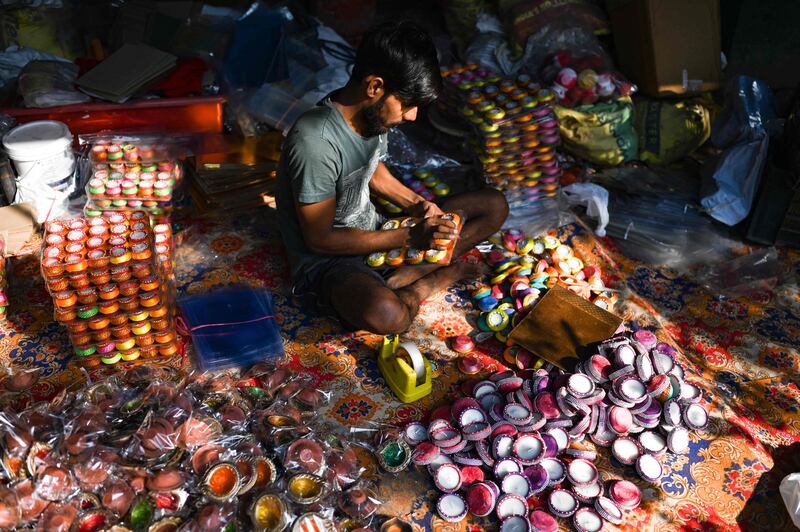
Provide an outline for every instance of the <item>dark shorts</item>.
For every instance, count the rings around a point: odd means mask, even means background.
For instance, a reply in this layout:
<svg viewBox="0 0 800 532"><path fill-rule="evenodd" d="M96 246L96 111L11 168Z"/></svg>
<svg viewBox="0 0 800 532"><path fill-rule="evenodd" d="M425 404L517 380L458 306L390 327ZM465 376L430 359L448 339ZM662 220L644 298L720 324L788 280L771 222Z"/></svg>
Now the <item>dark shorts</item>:
<svg viewBox="0 0 800 532"><path fill-rule="evenodd" d="M355 274L363 274L374 278L385 286L386 279L396 269L391 267L379 268L374 268L367 265L364 258L360 256L339 256L324 260L315 265L310 272L306 273L292 288L293 295L301 299L306 306L315 309L319 315L334 317L341 320L331 302L331 289Z"/></svg>

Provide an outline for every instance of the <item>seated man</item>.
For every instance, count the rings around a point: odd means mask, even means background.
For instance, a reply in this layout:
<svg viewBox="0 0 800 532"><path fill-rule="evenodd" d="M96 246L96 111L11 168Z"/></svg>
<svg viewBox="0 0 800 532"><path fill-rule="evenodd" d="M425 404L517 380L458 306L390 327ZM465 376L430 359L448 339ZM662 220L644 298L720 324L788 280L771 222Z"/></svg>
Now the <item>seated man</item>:
<svg viewBox="0 0 800 532"><path fill-rule="evenodd" d="M489 189L449 197L439 206L425 200L394 177L380 160L386 154L388 129L416 118L419 107L434 102L442 86L436 50L429 36L412 23L384 23L366 34L358 50L349 83L299 118L285 139L278 171L277 209L292 271L294 293L310 300L323 312L337 315L346 326L382 334L401 333L409 327L423 300L460 279L477 273L477 266L455 260L501 228L509 209L502 193ZM456 237L456 225L441 217L446 212L458 212L464 222L449 266L426 264L379 271L365 264L366 255L410 245L419 249L441 248L432 242ZM414 227L380 231L384 218L377 212L369 194L387 199L418 220Z"/></svg>

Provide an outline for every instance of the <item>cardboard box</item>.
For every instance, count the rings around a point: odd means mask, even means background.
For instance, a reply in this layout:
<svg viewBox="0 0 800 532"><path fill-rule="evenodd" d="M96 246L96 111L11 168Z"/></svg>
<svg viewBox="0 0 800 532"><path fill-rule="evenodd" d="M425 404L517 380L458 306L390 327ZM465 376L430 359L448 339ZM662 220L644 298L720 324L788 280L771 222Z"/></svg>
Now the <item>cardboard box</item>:
<svg viewBox="0 0 800 532"><path fill-rule="evenodd" d="M0 255L8 257L26 254L26 245L31 241L38 226L36 222L36 216L31 203L22 203L0 208L0 239L3 243Z"/></svg>
<svg viewBox="0 0 800 532"><path fill-rule="evenodd" d="M720 54L721 50L719 0L610 0L607 5L616 51L618 67L630 80L637 84L642 93L651 96L675 95L708 91L719 88L721 80Z"/></svg>

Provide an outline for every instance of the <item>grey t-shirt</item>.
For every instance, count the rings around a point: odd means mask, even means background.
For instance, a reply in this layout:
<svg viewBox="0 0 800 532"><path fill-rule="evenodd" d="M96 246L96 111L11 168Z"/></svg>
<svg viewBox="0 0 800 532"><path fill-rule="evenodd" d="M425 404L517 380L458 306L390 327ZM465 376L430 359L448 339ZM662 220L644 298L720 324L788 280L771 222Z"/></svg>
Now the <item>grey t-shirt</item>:
<svg viewBox="0 0 800 532"><path fill-rule="evenodd" d="M301 203L315 203L336 196L335 227L351 227L366 230L378 229L381 219L370 199L369 182L387 148L386 135L370 138L361 137L351 129L328 96L317 106L303 114L292 127L284 142L277 173L277 193L276 200L282 236L287 249L294 284L310 276L318 264L331 257L314 253L305 244L295 209L295 200Z"/></svg>

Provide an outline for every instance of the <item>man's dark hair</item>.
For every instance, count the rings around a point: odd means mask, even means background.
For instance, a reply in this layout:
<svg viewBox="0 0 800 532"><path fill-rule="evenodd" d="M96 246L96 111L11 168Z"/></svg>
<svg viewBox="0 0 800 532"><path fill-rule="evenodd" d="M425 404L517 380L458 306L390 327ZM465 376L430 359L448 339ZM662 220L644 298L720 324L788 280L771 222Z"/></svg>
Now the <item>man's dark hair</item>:
<svg viewBox="0 0 800 532"><path fill-rule="evenodd" d="M385 93L396 95L404 105L421 106L434 102L442 88L442 82L436 49L428 33L410 21L381 23L365 33L357 51L351 79L359 81L370 75L380 76L385 82Z"/></svg>

